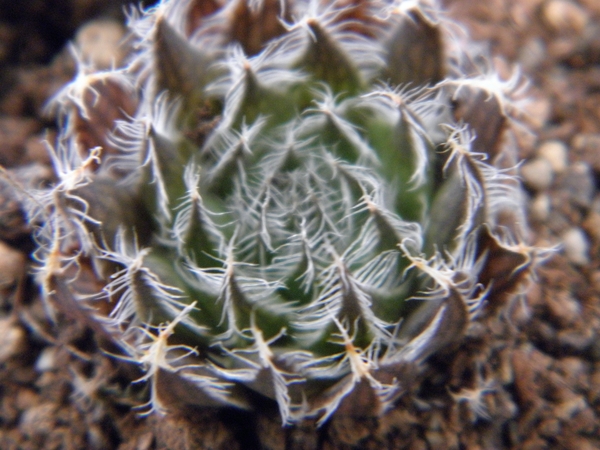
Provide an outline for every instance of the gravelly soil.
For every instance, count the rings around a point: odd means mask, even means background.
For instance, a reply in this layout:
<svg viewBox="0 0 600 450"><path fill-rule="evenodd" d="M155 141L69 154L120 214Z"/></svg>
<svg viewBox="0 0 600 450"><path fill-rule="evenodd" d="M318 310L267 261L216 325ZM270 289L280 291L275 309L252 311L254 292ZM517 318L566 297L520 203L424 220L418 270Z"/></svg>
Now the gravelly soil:
<svg viewBox="0 0 600 450"><path fill-rule="evenodd" d="M252 415L228 410L190 411L164 418L140 418L122 392L137 375L133 368L102 355L84 323L60 314L52 325L27 273L32 246L27 225L9 194L10 186L0 179L0 449L95 449L214 448L331 449L340 448L589 449L600 448L600 134L600 3L596 0L490 0L483 2L446 0L449 14L466 25L470 35L492 49L500 72L508 74L516 63L530 82L528 94L531 100L519 117L523 126L514 139L523 160L520 172L528 193L532 245L547 248L562 244L536 271L529 288L515 294L500 312L481 319L458 348L431 361L429 370L399 402L398 407L380 419L349 413L335 417L317 433L313 425L282 429L268 405L264 414ZM54 140L56 125L43 104L72 76L74 65L63 43L85 22L95 17L118 19L122 1L71 1L61 10L53 9L53 2L29 0L18 10L11 2L0 0L0 164L22 183L41 184L53 177L42 139Z"/></svg>

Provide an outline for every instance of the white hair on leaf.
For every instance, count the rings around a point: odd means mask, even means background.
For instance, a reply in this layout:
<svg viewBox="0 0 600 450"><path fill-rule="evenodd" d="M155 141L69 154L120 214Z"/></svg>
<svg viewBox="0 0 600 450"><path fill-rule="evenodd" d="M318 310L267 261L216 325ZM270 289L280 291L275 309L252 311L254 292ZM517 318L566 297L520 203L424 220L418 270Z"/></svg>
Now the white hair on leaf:
<svg viewBox="0 0 600 450"><path fill-rule="evenodd" d="M100 98L100 94L94 86L95 83L102 83L113 82L123 88L125 92L131 95L135 95L135 89L130 75L123 69L113 69L101 71L97 71L95 67L83 60L81 55L74 45L70 45L69 49L76 63L76 74L73 80L67 84L55 94L48 101L45 107L46 112L57 112L69 116L71 112L71 107L74 106L82 117L86 119L90 119L89 105L86 98L86 94L91 94L91 107L95 106Z"/></svg>
<svg viewBox="0 0 600 450"><path fill-rule="evenodd" d="M370 147L361 134L359 129L349 121L343 117L353 99L338 102L339 95L334 95L326 85L323 85L321 89L315 91L314 107L306 108L303 113L306 117L301 124L303 131L308 133L313 130L325 127L328 123L332 124L342 137L348 141L358 153L359 157L359 163L365 163L377 167L379 164L379 159L377 154L374 149Z"/></svg>
<svg viewBox="0 0 600 450"><path fill-rule="evenodd" d="M235 369L228 369L214 368L228 380L238 381L253 387L267 396L275 399L278 404L283 426L292 421L292 411L298 409L293 405L288 388L290 384L305 381L302 377L291 373L280 367L277 355L270 346L286 334L285 328L267 340L263 337L263 332L258 328L254 310L250 316L250 328L243 331L242 336L253 343L250 347L231 350L219 346L223 351L242 364L245 368ZM306 352L290 352L286 354L287 364L297 356L301 358L306 356Z"/></svg>
<svg viewBox="0 0 600 450"><path fill-rule="evenodd" d="M341 20L340 18L345 12L350 12L355 5L342 6L337 2L324 3L318 0L308 0L301 3L299 8L292 14L293 22L289 23L282 21L283 25L288 32L286 38L296 42L295 46L303 46L305 54L317 41L317 36L315 31L317 28L326 35L327 43L340 59L350 66L356 66L363 81L371 80L376 76L384 64L383 56L383 49L377 41L362 34L351 31L351 26L356 23L351 20Z"/></svg>
<svg viewBox="0 0 600 450"><path fill-rule="evenodd" d="M302 373L306 373L307 377L326 378L342 378L331 388L322 394L320 398L315 399L313 409L306 413L307 416L320 415L316 425L322 426L335 412L346 397L351 394L358 383L366 382L375 393L380 403L381 413L390 406L390 401L398 388L397 384L384 384L377 380L373 375L378 366L376 356L379 351L379 340L375 339L370 345L363 349L356 347L353 342L355 336L351 336L342 322L332 315L331 318L339 332L332 337L340 339L333 342L344 347L342 352L325 357L312 359L300 365ZM356 323L353 329L357 329Z"/></svg>
<svg viewBox="0 0 600 450"><path fill-rule="evenodd" d="M141 410L146 409L139 415L146 416L152 413L163 415L168 411L161 401L158 394L158 381L159 371L164 371L179 375L192 381L195 385L214 399L226 404L228 400L227 390L232 384L214 378L192 372L196 369L201 369L205 366L194 362L190 364L180 363L198 355L198 350L187 345L173 345L168 343L169 339L175 332L175 328L181 323L189 323L188 316L196 307L196 301L184 307L169 323L153 326L144 327L138 326L134 327L139 342L134 345L124 343L130 356L113 355L119 359L135 363L141 366L145 372L143 376L134 381L134 383L148 381L150 385L150 397L147 403L137 406L136 409ZM185 372L192 369L191 373Z"/></svg>

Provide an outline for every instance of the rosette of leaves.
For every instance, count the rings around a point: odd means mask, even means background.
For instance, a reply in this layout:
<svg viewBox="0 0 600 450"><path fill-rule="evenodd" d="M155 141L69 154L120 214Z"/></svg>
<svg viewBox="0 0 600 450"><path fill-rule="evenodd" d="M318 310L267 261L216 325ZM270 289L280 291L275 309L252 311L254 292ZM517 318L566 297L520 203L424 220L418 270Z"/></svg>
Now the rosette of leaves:
<svg viewBox="0 0 600 450"><path fill-rule="evenodd" d="M315 416L320 424L357 396L369 398L367 414L382 415L404 391L403 368L421 364L431 355L459 342L473 319L493 312L532 264L534 254L524 241L526 233L519 185L512 174L515 152L507 144L523 86L518 75L503 80L432 2L423 1L363 0L168 0L130 15L131 57L126 67L98 72L81 60L76 78L51 100L62 124L62 133L52 152L57 181L46 189L30 193L29 219L36 227L38 278L48 305L69 310L120 348L122 358L142 366L149 393L144 412L160 412L185 405L254 407L270 399L277 405L284 424ZM97 289L82 291L77 280L93 275Z"/></svg>

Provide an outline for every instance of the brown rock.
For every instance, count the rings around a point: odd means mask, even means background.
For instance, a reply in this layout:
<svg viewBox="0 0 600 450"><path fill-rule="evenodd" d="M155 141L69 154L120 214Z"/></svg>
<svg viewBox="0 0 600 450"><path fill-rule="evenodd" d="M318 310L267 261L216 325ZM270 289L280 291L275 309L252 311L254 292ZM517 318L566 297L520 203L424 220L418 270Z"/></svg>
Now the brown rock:
<svg viewBox="0 0 600 450"><path fill-rule="evenodd" d="M574 2L566 0L549 0L543 7L542 12L544 20L551 30L559 34L576 33L580 33L588 23L588 16L583 8L580 7Z"/></svg>

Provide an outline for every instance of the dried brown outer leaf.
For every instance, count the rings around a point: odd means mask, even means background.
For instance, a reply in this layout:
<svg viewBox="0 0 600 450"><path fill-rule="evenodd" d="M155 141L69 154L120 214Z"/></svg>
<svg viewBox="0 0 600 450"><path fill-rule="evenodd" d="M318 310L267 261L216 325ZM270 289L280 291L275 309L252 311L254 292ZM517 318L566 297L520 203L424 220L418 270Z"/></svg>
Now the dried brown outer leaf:
<svg viewBox="0 0 600 450"><path fill-rule="evenodd" d="M454 345L461 340L469 321L468 314L464 299L456 290L451 289L447 298L437 302L433 301L425 302L419 311L408 320L413 320L407 328L411 330L412 338L406 349L413 347L410 351L400 351L399 358L392 357L389 361L383 361L373 374L374 378L383 383L388 384L399 383L395 397L399 396L408 389L415 374L415 363L424 360L431 355ZM372 418L381 417L385 407L370 381L363 378L349 390L349 383L352 383L352 374L349 374L321 395L316 402L317 409L322 404L327 404L331 399L341 395L346 395L335 412L334 417Z"/></svg>
<svg viewBox="0 0 600 450"><path fill-rule="evenodd" d="M186 35L189 37L200 27L205 19L218 11L221 7L221 2L214 0L193 0L190 4L187 14Z"/></svg>
<svg viewBox="0 0 600 450"><path fill-rule="evenodd" d="M437 353L454 345L461 340L469 322L469 317L465 300L455 289L451 289L450 294L444 301L440 308L444 308L443 314L434 336L425 346L421 353L420 357L424 359L433 354Z"/></svg>
<svg viewBox="0 0 600 450"><path fill-rule="evenodd" d="M377 428L378 424L378 420L381 416L383 411L381 402L374 389L366 379L362 379L354 387L350 394L344 398L332 418L329 425L329 432L338 444L344 444L353 446L360 445L361 440L373 434Z"/></svg>
<svg viewBox="0 0 600 450"><path fill-rule="evenodd" d="M161 406L170 411L182 411L189 407L220 408L224 406L223 401L213 397L191 381L177 373L169 371L160 368L156 373L155 378L157 393ZM243 409L247 409L249 407L241 397L237 397L231 400L236 406Z"/></svg>
<svg viewBox="0 0 600 450"><path fill-rule="evenodd" d="M214 410L209 408L203 409L187 408L180 411L175 411L165 416L154 415L149 418L151 428L155 438L154 444L150 448L157 449L180 450L211 449L236 450L252 448L258 448L253 442L248 442L248 436L243 437L247 439L238 439L239 429L243 429L247 424L232 420L227 422L223 420L224 414L218 413Z"/></svg>
<svg viewBox="0 0 600 450"><path fill-rule="evenodd" d="M232 41L236 41L240 43L247 55L255 55L263 49L266 43L286 32L280 19L289 20L289 18L284 14L288 13L290 8L286 8L282 18L281 4L281 0L264 0L254 12L246 1L239 1L235 10L231 24L230 32Z"/></svg>
<svg viewBox="0 0 600 450"><path fill-rule="evenodd" d="M376 17L373 12L373 2L369 0L337 0L336 5L340 8L341 12L336 19L337 23L343 24L344 28L350 32L360 34L367 37L375 38L379 27L384 27L384 21Z"/></svg>
<svg viewBox="0 0 600 450"><path fill-rule="evenodd" d="M66 277L52 274L48 276L46 281L49 289L48 298L54 308L69 319L75 322L83 324L90 328L97 337L103 339L107 342L112 344L116 348L121 348L118 341L105 326L95 319L81 302L75 299Z"/></svg>
<svg viewBox="0 0 600 450"><path fill-rule="evenodd" d="M77 189L76 195L85 200L88 205L88 214L102 224L100 228L92 224L86 224L99 243L106 243L111 247L119 228L123 228L126 233L134 232L139 245L143 246L148 244L152 234L152 220L136 195L110 177L95 177L93 182ZM119 221L115 221L114 217L119 217Z"/></svg>
<svg viewBox="0 0 600 450"><path fill-rule="evenodd" d="M451 288L447 297L441 300L426 300L420 306L406 321L401 332L400 338L408 338L408 344L400 351L397 358L392 355L389 362L382 364L382 368L387 365L392 366L399 363L423 361L431 355L454 345L461 340L469 322L469 316L465 300L456 289Z"/></svg>
<svg viewBox="0 0 600 450"><path fill-rule="evenodd" d="M404 17L397 26L389 45L387 61L387 69L382 78L394 85L399 85L410 83L415 85L434 84L443 79L446 69L443 65L444 61L441 34L438 27L430 23L419 12L412 12L410 17Z"/></svg>
<svg viewBox="0 0 600 450"><path fill-rule="evenodd" d="M125 120L134 114L137 107L137 100L133 92L117 82L109 79L94 80L83 96L87 117L83 117L80 113L74 116L74 132L77 137L77 142L84 158L88 156L89 150L98 147L102 148L100 156L102 162L110 155L116 155L122 152L111 143L110 137L117 120Z"/></svg>
<svg viewBox="0 0 600 450"><path fill-rule="evenodd" d="M505 304L507 300L529 273L527 269L531 266L532 262L526 254L520 253L507 249L499 244L485 227L481 234L480 241L480 248L488 254L483 268L480 273L479 280L482 285L491 287L486 298L487 302L485 310L489 315Z"/></svg>
<svg viewBox="0 0 600 450"><path fill-rule="evenodd" d="M378 396L370 382L363 377L359 382L355 384L351 392L344 398L335 412L335 416L347 416L357 418L373 418L380 417L383 411L383 407ZM346 377L353 377L351 374ZM345 379L339 382L343 383Z"/></svg>
<svg viewBox="0 0 600 450"><path fill-rule="evenodd" d="M330 387L312 398L310 402L310 408L313 413L323 411L340 402L333 413L332 417L340 419L346 418L363 419L380 417L383 411L383 406L381 401L370 381L364 377L355 382L354 374L350 373L345 376Z"/></svg>
<svg viewBox="0 0 600 450"><path fill-rule="evenodd" d="M505 129L506 119L501 109L497 99L481 89L472 87L463 86L455 95L455 107L453 113L458 123L462 122L467 123L475 138L472 144L472 151L487 154L492 162L501 151L502 135Z"/></svg>

